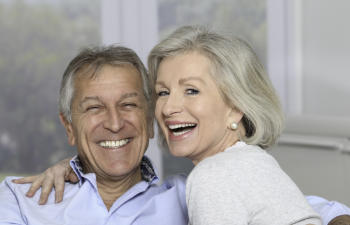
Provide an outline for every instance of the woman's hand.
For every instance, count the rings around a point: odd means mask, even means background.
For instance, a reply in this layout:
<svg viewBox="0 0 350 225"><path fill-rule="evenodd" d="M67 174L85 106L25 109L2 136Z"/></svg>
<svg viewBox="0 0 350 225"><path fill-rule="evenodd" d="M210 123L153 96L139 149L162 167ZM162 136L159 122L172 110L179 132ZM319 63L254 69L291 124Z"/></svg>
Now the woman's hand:
<svg viewBox="0 0 350 225"><path fill-rule="evenodd" d="M30 188L26 194L27 197L32 197L41 186L41 193L39 203L41 205L45 204L53 187L55 190L55 202L57 203L61 202L63 198L65 180L72 183L76 183L79 181L77 176L73 171L69 163L71 159L67 158L59 162L42 173L38 175L31 176L18 179L14 179L13 182L19 184L32 183Z"/></svg>

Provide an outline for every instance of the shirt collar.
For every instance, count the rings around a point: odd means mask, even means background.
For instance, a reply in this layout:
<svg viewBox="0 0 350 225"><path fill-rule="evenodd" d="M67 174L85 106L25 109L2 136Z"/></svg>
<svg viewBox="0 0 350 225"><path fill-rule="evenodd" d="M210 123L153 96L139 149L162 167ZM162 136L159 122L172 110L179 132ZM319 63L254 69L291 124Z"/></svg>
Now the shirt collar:
<svg viewBox="0 0 350 225"><path fill-rule="evenodd" d="M143 157L140 164L141 170L141 174L142 180L143 180L150 184L154 182L159 179L152 164L150 159L146 156L143 156ZM78 177L80 186L85 180L86 175L83 171L81 161L77 155L71 159L70 164L73 170Z"/></svg>

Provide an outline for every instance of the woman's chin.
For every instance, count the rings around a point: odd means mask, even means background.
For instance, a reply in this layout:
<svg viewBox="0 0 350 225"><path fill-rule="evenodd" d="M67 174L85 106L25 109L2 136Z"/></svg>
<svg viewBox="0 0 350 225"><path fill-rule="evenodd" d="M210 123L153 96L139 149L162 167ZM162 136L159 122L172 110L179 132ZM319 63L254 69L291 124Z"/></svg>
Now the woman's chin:
<svg viewBox="0 0 350 225"><path fill-rule="evenodd" d="M187 147L187 149L185 148L169 147L169 151L171 154L172 155L176 157L181 157L188 158L189 154L190 156L190 152L189 152Z"/></svg>

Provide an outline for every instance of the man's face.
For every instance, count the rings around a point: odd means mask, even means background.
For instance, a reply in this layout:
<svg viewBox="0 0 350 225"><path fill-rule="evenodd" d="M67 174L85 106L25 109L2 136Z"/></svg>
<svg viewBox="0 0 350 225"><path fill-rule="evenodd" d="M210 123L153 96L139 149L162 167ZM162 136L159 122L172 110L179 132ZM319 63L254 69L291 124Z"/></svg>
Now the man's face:
<svg viewBox="0 0 350 225"><path fill-rule="evenodd" d="M121 179L133 173L137 169L147 147L149 139L153 134L147 123L147 103L143 92L142 81L139 72L131 65L116 66L104 65L95 78L78 75L75 81L75 92L72 103L72 124L62 119L68 134L69 144L77 146L79 157L81 158L85 172L94 172L99 177L117 180Z"/></svg>

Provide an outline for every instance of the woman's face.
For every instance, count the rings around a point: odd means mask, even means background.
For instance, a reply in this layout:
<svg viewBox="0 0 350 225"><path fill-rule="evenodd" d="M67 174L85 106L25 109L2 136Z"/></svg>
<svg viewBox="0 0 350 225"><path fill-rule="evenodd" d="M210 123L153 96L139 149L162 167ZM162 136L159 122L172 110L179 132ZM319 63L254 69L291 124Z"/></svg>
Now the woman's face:
<svg viewBox="0 0 350 225"><path fill-rule="evenodd" d="M211 76L211 64L208 58L202 54L194 51L165 58L160 64L157 76L156 85L157 100L155 112L156 118L168 144L170 152L175 156L190 158L195 164L207 157L215 154L224 150L238 140L236 132L229 129L229 125L233 122L239 122L242 117L241 113L230 107L225 103L214 81Z"/></svg>

